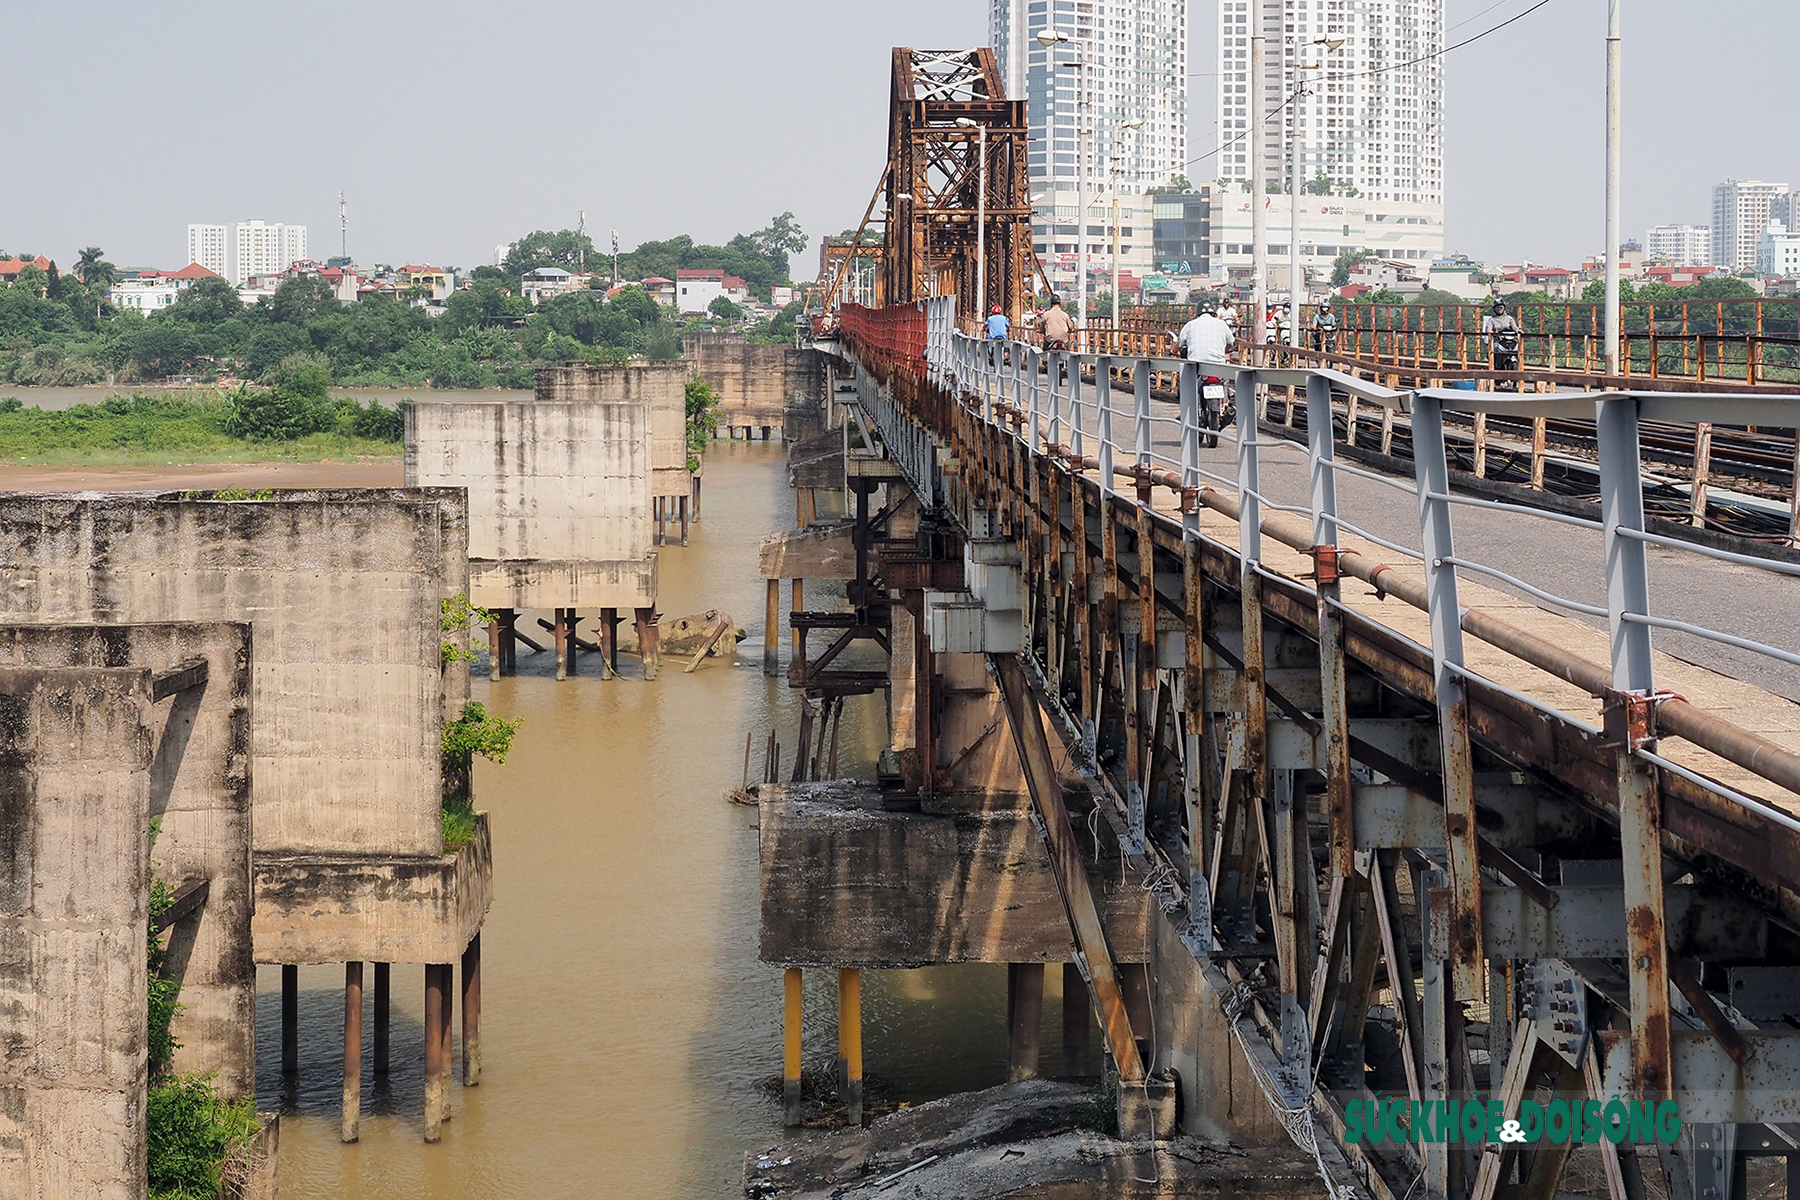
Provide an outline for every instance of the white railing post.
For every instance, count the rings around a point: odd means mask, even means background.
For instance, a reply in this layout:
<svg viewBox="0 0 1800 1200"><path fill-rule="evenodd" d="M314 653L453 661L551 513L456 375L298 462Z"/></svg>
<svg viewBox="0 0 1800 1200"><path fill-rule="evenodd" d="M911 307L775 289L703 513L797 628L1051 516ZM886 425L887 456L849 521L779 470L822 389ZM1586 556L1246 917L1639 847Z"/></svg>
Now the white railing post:
<svg viewBox="0 0 1800 1200"><path fill-rule="evenodd" d="M1135 442L1136 462L1143 467L1151 466L1152 440L1150 382L1150 364L1148 360L1137 360L1133 368L1133 390L1135 425Z"/></svg>
<svg viewBox="0 0 1800 1200"><path fill-rule="evenodd" d="M1112 425L1113 414L1110 379L1111 356L1101 356L1096 359L1095 378L1099 447L1099 488L1103 498L1109 498L1114 494L1113 473L1115 446Z"/></svg>

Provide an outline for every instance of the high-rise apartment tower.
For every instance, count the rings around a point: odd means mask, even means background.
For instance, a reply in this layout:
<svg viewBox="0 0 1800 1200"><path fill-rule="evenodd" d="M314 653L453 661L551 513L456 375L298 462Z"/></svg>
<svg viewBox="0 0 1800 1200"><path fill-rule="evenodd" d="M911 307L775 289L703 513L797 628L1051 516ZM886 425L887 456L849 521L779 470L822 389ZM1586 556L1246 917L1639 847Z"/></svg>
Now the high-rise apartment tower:
<svg viewBox="0 0 1800 1200"><path fill-rule="evenodd" d="M199 265L223 277L227 274L227 233L225 225L201 224L188 224L187 229L187 262Z"/></svg>
<svg viewBox="0 0 1800 1200"><path fill-rule="evenodd" d="M1030 129L1029 170L1033 190L1047 186L1074 189L1083 152L1088 155L1087 176L1091 197L1111 188L1130 194L1165 185L1187 170L1187 0L990 0L990 39L1010 97L1026 99ZM1059 34L1068 40L1046 47L1039 41L1039 34Z"/></svg>
<svg viewBox="0 0 1800 1200"><path fill-rule="evenodd" d="M1444 86L1443 66L1444 0L1219 0L1219 148L1216 167L1196 166L1195 177L1210 175L1228 185L1250 180L1253 153L1264 154L1267 177L1288 186L1290 154L1295 155L1303 187L1370 200L1439 206L1443 204ZM1250 126L1250 92L1262 87L1268 119L1259 140ZM1250 39L1259 33L1265 38L1263 78L1250 78Z"/></svg>
<svg viewBox="0 0 1800 1200"><path fill-rule="evenodd" d="M234 265L232 277L240 286L253 276L284 272L294 262L308 258L307 227L252 220L237 223L235 230Z"/></svg>
<svg viewBox="0 0 1800 1200"><path fill-rule="evenodd" d="M1716 264L1733 271L1755 269L1758 243L1772 218L1791 225L1790 185L1752 180L1728 180L1713 187L1712 250Z"/></svg>

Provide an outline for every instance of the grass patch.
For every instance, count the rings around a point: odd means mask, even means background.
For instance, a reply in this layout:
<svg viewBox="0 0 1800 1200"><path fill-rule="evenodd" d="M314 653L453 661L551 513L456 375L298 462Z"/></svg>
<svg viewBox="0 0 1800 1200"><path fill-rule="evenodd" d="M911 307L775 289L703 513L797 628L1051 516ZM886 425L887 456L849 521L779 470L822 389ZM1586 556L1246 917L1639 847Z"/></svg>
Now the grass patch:
<svg viewBox="0 0 1800 1200"><path fill-rule="evenodd" d="M478 831L476 814L469 800L462 798L446 798L442 810L443 851L447 854L453 854L475 839Z"/></svg>
<svg viewBox="0 0 1800 1200"><path fill-rule="evenodd" d="M147 1136L149 1197L153 1200L219 1200L228 1177L240 1174L235 1159L243 1156L261 1128L253 1100L226 1101L218 1097L209 1076L165 1077L152 1085L147 1094Z"/></svg>
<svg viewBox="0 0 1800 1200"><path fill-rule="evenodd" d="M0 461L37 465L89 464L150 465L223 461L316 461L351 458L392 458L400 454L400 441L364 436L357 429L391 431L393 410L379 409L388 421L370 421L370 410L348 399L335 402L327 427L289 440L255 440L235 434L241 399L255 393L212 392L193 397L160 395L113 396L98 404L82 404L58 411L0 405Z"/></svg>

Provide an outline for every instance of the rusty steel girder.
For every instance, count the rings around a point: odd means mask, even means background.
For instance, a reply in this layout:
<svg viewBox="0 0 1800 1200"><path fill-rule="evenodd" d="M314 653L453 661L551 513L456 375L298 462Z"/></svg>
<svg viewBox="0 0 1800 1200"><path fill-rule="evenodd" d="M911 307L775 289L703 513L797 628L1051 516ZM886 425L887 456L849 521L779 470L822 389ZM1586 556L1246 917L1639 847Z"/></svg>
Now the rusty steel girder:
<svg viewBox="0 0 1800 1200"><path fill-rule="evenodd" d="M997 304L1016 324L1032 289L1033 257L1027 153L1029 135L1024 99L1008 99L991 49L957 51L894 49L886 193L886 242L881 268L884 295L890 305L953 293L961 314L987 314ZM986 157L984 204L982 194L984 141Z"/></svg>

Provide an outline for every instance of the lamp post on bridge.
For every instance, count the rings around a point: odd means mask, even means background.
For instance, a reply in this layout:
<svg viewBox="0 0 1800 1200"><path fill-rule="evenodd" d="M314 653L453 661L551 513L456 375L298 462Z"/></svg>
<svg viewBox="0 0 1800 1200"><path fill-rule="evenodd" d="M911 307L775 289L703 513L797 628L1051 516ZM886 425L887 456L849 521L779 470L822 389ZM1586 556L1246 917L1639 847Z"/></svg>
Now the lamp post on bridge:
<svg viewBox="0 0 1800 1200"><path fill-rule="evenodd" d="M1073 61L1053 64L1056 68L1072 68L1077 70L1077 111L1084 119L1080 124L1077 139L1080 151L1077 175L1078 217L1076 246L1078 278L1076 325L1078 330L1085 327L1087 319L1087 222L1088 218L1087 181L1088 160L1092 152L1092 110L1088 95L1086 63L1084 57L1076 57ZM1036 40L1054 55L1055 46L1070 42L1070 38L1058 32L1046 30L1036 35ZM1054 157L1054 134L1052 130L1050 156Z"/></svg>
<svg viewBox="0 0 1800 1200"><path fill-rule="evenodd" d="M988 186L987 127L986 122L977 122L966 117L959 117L954 122L962 128L978 128L979 163L978 180L978 243L976 292L978 316L986 320L987 296L985 289L985 247L986 201ZM1015 321L1019 316L1011 313Z"/></svg>
<svg viewBox="0 0 1800 1200"><path fill-rule="evenodd" d="M1120 242L1119 219L1119 181L1122 171L1115 132L1114 139L1114 153L1111 158L1112 168L1109 182L1112 195L1111 208L1111 322L1114 339L1118 339L1119 315L1119 250ZM1117 128L1125 130L1141 130L1145 122L1142 118L1120 124Z"/></svg>
<svg viewBox="0 0 1800 1200"><path fill-rule="evenodd" d="M1302 344L1300 327L1301 315L1300 295L1304 288L1304 269L1301 258L1300 242L1302 175L1300 159L1301 149L1297 123L1300 99L1308 93L1303 71L1323 69L1323 63L1303 64L1296 61L1294 87L1289 97L1290 114L1287 120L1290 180L1290 247L1289 329L1288 345L1296 349ZM1324 46L1326 53L1334 52L1345 44L1344 39L1316 39L1305 46Z"/></svg>

